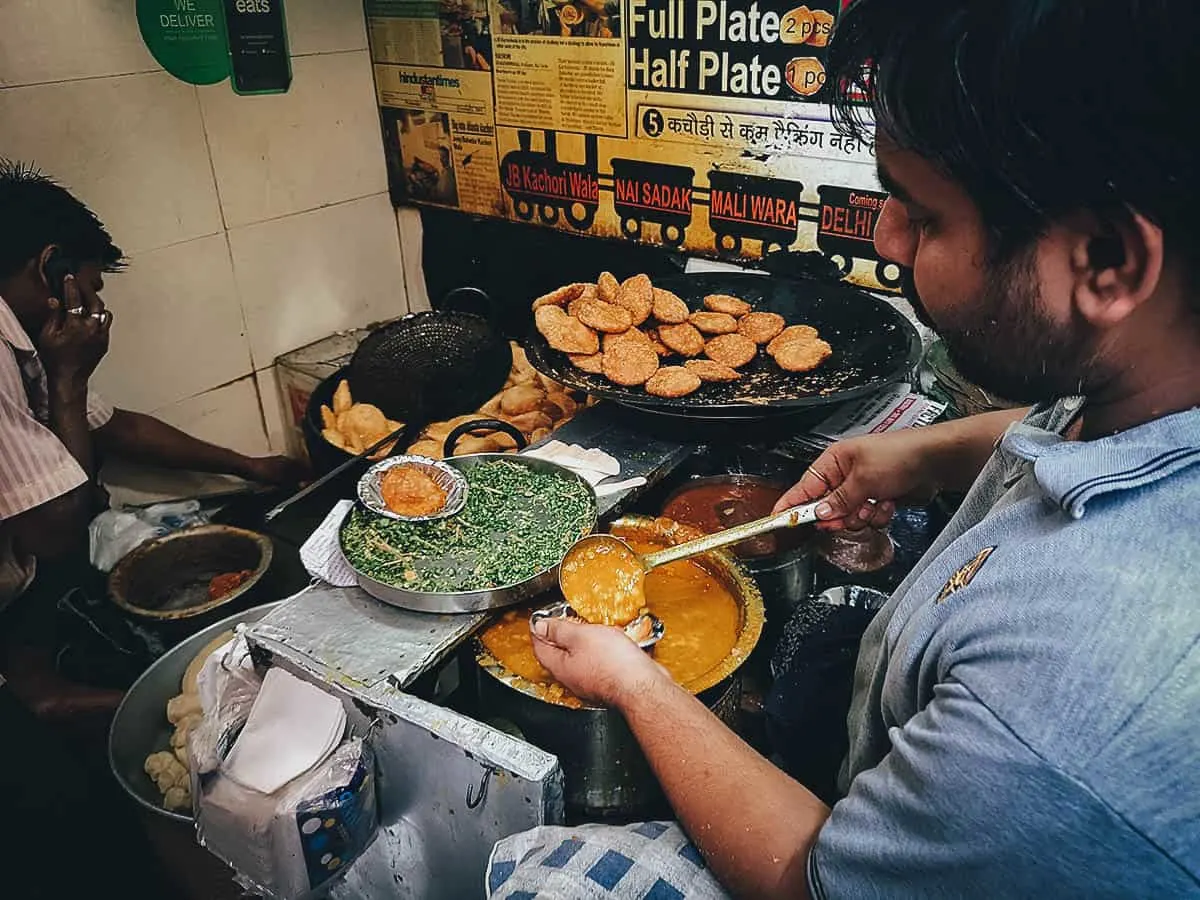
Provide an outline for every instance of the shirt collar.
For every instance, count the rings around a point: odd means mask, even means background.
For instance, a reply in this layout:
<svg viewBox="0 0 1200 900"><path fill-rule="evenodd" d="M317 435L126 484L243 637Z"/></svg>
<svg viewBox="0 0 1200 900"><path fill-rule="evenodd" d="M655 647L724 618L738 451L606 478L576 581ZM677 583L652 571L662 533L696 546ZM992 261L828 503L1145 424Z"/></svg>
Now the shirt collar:
<svg viewBox="0 0 1200 900"><path fill-rule="evenodd" d="M1119 434L1092 441L1069 441L1053 431L1023 423L1011 427L1000 444L1007 452L1033 463L1035 476L1044 490L1073 518L1082 518L1088 501L1099 496L1144 487L1200 462L1200 412L1198 408L1157 419Z"/></svg>
<svg viewBox="0 0 1200 900"><path fill-rule="evenodd" d="M35 352L35 347L6 301L0 295L0 339L12 346L15 350L27 353Z"/></svg>

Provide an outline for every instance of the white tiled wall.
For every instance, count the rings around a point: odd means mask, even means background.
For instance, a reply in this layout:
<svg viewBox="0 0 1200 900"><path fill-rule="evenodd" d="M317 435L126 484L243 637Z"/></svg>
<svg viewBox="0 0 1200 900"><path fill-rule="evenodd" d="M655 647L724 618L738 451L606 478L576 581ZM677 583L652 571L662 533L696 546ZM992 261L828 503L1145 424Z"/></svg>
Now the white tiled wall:
<svg viewBox="0 0 1200 900"><path fill-rule="evenodd" d="M258 388L255 375L250 375L229 384L154 410L155 415L174 426L194 434L202 435L208 440L251 455L264 455L268 449L268 442L259 409ZM249 423L257 427L247 427Z"/></svg>
<svg viewBox="0 0 1200 900"><path fill-rule="evenodd" d="M332 333L407 312L408 302L397 220L386 195L386 176L360 0L288 0L287 13L294 79L288 95L239 97L225 84L194 89L163 73L141 44L132 0L0 0L0 156L35 162L93 207L131 259L128 272L107 277L105 299L116 315L111 351L97 374L98 386L118 405L155 414L206 439L256 453L283 449L284 421L273 379L276 356Z"/></svg>
<svg viewBox="0 0 1200 900"><path fill-rule="evenodd" d="M230 230L229 238L252 357L257 368L267 367L281 354L351 325L359 325L393 316L405 297L403 269L399 254L395 215L387 195L375 195Z"/></svg>

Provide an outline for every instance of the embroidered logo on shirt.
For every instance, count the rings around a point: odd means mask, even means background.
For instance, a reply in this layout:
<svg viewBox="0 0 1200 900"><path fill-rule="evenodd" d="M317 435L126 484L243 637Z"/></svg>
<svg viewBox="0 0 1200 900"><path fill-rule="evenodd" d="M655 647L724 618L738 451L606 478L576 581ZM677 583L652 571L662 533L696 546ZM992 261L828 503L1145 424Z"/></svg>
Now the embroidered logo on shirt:
<svg viewBox="0 0 1200 900"><path fill-rule="evenodd" d="M938 595L935 602L940 605L950 598L954 594L970 585L974 579L997 548L993 546L984 549L969 562L958 570L947 582Z"/></svg>

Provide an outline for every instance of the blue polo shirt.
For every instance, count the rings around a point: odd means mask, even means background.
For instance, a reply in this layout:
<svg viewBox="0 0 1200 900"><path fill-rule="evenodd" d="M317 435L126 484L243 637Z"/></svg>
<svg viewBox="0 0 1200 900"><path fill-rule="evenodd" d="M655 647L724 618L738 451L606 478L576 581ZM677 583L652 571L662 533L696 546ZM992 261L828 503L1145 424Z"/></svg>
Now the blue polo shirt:
<svg viewBox="0 0 1200 900"><path fill-rule="evenodd" d="M1102 440L1075 443L1060 436L1080 404L1073 399L1039 411L1008 431L954 520L882 611L863 640L849 721L850 749L842 778L849 793L835 807L810 856L809 879L815 897L1200 897L1200 410L1173 415Z"/></svg>

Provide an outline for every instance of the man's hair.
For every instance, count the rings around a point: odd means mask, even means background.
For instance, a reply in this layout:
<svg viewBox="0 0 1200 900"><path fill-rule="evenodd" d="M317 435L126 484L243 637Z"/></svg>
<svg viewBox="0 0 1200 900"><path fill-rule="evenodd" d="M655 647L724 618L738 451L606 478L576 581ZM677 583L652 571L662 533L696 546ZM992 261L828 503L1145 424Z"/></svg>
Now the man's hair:
<svg viewBox="0 0 1200 900"><path fill-rule="evenodd" d="M1186 255L1200 248L1195 205L1200 196L1194 123L1190 114L1200 93L1196 48L1200 43L1200 3L1195 0L976 0L857 0L844 12L829 50L827 73L838 125L862 137L871 131L859 100L866 94L879 129L902 148L915 152L962 186L976 204L990 233L992 257L1003 259L1026 246L1058 218L1086 209L1108 222L1127 221L1132 209L1164 229L1169 250Z"/></svg>
<svg viewBox="0 0 1200 900"><path fill-rule="evenodd" d="M96 215L64 188L32 166L0 157L0 277L11 277L49 246L58 245L66 257L78 263L97 263L105 271L118 271L124 266L124 256Z"/></svg>

